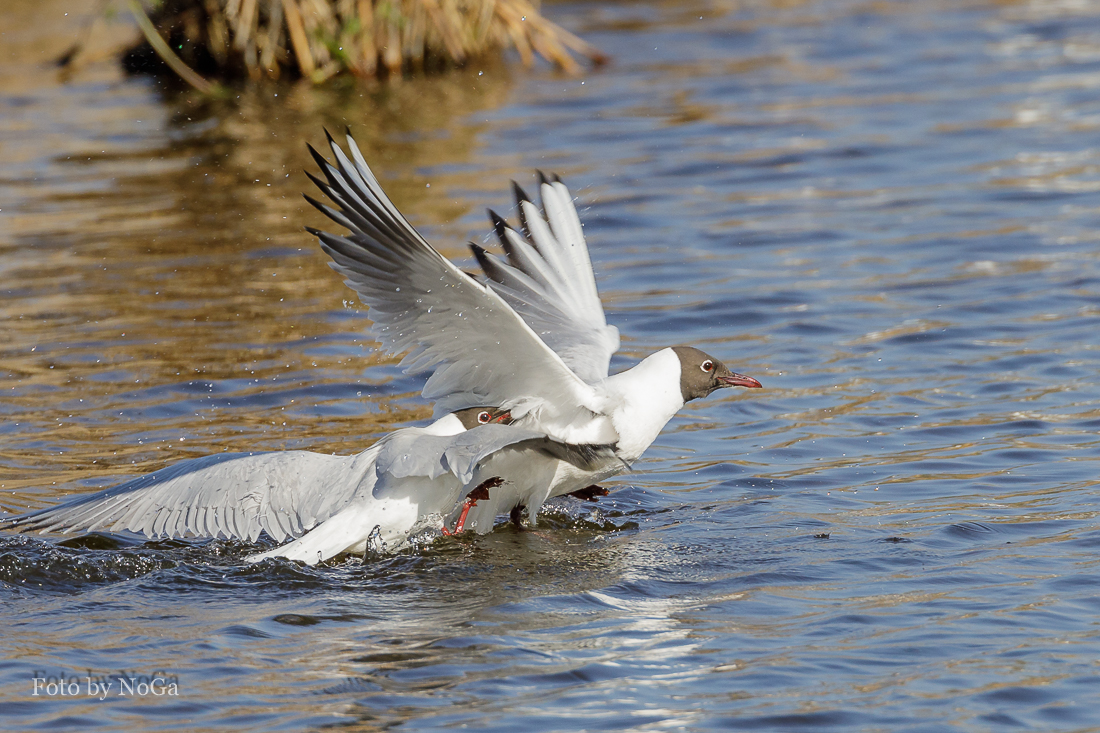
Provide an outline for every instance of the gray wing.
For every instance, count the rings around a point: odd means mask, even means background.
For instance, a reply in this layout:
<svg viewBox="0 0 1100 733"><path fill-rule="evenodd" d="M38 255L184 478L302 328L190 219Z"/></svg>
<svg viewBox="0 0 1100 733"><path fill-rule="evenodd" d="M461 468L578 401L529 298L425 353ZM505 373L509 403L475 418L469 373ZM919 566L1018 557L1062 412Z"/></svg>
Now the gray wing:
<svg viewBox="0 0 1100 733"><path fill-rule="evenodd" d="M328 182L310 176L337 208L306 198L331 219L351 231L344 237L312 229L335 268L368 307L376 337L392 354L410 350L402 362L409 371L433 371L422 392L425 398L435 401L436 416L471 406L490 405L510 409L516 418L535 412L540 426L561 440L615 442L618 437L604 412L603 398L568 368L556 352L549 348L499 294L473 280L430 246L387 198L350 136L348 143L354 162L328 137L337 165L333 166L311 149Z"/></svg>
<svg viewBox="0 0 1100 733"><path fill-rule="evenodd" d="M299 536L329 517L363 490L370 491L375 480L374 459L379 447L375 446L355 456L333 456L301 451L245 454L220 454L184 461L111 488L59 505L5 520L9 527L25 530L79 530L134 531L152 538L185 536L238 538L253 541L265 530L276 542Z"/></svg>
<svg viewBox="0 0 1100 733"><path fill-rule="evenodd" d="M490 424L476 427L455 435L441 436L414 433L414 429L397 432L388 437L377 458L377 473L385 473L397 478L424 476L433 479L450 471L464 486L471 481L478 465L498 451L506 447L527 448L571 463L585 470L595 470L608 462L619 463L612 445L571 444L551 439L543 433L520 428L512 425ZM401 482L379 482L375 498L383 498L378 493L382 486L399 486Z"/></svg>
<svg viewBox="0 0 1100 733"><path fill-rule="evenodd" d="M489 211L498 238L507 256L505 263L476 244L470 245L492 287L562 359L567 366L585 382L594 383L607 377L610 358L620 347L619 330L607 323L599 296L583 231L570 192L560 180L547 181L541 174L540 191L545 217L519 186L512 182L524 237L494 212Z"/></svg>

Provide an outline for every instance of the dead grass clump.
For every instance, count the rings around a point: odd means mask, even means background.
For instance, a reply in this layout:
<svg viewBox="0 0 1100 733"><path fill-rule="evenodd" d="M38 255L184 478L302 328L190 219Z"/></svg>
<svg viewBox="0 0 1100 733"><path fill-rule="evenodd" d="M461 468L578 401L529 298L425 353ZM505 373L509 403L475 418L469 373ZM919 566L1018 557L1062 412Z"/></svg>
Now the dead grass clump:
<svg viewBox="0 0 1100 733"><path fill-rule="evenodd" d="M606 60L595 48L542 16L531 0L161 0L147 18L136 0L127 0L150 45L130 53L131 66L154 53L180 73L174 63L181 63L201 74L223 78L250 77L254 79L298 75L318 83L340 72L370 77L463 64L474 57L514 47L525 65L531 65L537 55L574 75L582 68L574 54L598 64Z"/></svg>

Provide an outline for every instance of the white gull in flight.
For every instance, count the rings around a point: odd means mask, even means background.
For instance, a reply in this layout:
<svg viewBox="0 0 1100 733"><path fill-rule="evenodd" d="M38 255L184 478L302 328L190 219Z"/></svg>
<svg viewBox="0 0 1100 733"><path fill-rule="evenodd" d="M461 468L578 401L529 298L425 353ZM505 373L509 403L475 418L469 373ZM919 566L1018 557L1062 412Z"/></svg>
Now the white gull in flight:
<svg viewBox="0 0 1100 733"><path fill-rule="evenodd" d="M541 211L518 186L514 186L521 232L489 211L507 260L491 255L475 244L470 245L488 280L483 285L437 252L411 225L387 197L349 134L350 157L328 136L335 166L310 147L325 179L310 176L336 207L308 200L350 233L337 235L311 228L337 269L369 308L375 336L390 353L407 353L402 362L409 372L431 372L423 391L438 415L478 405L492 405L510 413L514 427L534 430L564 444L613 446L618 462L607 462L594 471L560 460L553 477L541 491L519 492L506 475L504 487L489 490L465 526L487 532L496 514L525 507L532 520L546 498L579 491L630 468L684 403L728 386L762 387L756 379L732 372L717 359L691 346L663 348L624 372L608 376L610 356L620 347L617 328L607 325L582 228L569 191L560 180L540 178Z"/></svg>

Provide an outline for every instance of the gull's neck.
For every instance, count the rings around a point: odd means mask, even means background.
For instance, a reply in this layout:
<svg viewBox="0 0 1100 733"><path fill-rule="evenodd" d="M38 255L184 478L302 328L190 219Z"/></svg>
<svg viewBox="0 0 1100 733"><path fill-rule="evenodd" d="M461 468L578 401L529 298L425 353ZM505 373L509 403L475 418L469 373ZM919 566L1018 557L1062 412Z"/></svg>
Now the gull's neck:
<svg viewBox="0 0 1100 733"><path fill-rule="evenodd" d="M457 415L452 413L439 418L423 428L424 433L431 435L444 436L456 435L465 431L463 424Z"/></svg>
<svg viewBox="0 0 1100 733"><path fill-rule="evenodd" d="M619 436L618 453L624 460L634 461L648 448L666 424L684 404L681 387L681 367L679 358L671 348L666 348L651 355L632 368L608 378L605 383L608 393L617 404L611 414L613 424Z"/></svg>

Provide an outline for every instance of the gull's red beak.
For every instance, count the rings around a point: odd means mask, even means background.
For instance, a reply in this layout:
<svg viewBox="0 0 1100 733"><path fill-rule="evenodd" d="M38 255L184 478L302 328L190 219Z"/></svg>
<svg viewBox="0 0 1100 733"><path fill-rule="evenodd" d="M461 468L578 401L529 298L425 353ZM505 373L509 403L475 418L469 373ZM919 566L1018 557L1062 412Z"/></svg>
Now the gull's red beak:
<svg viewBox="0 0 1100 733"><path fill-rule="evenodd" d="M762 388L762 384L754 378L736 373L731 372L724 375L718 375L717 380L724 386L739 386L749 388Z"/></svg>

